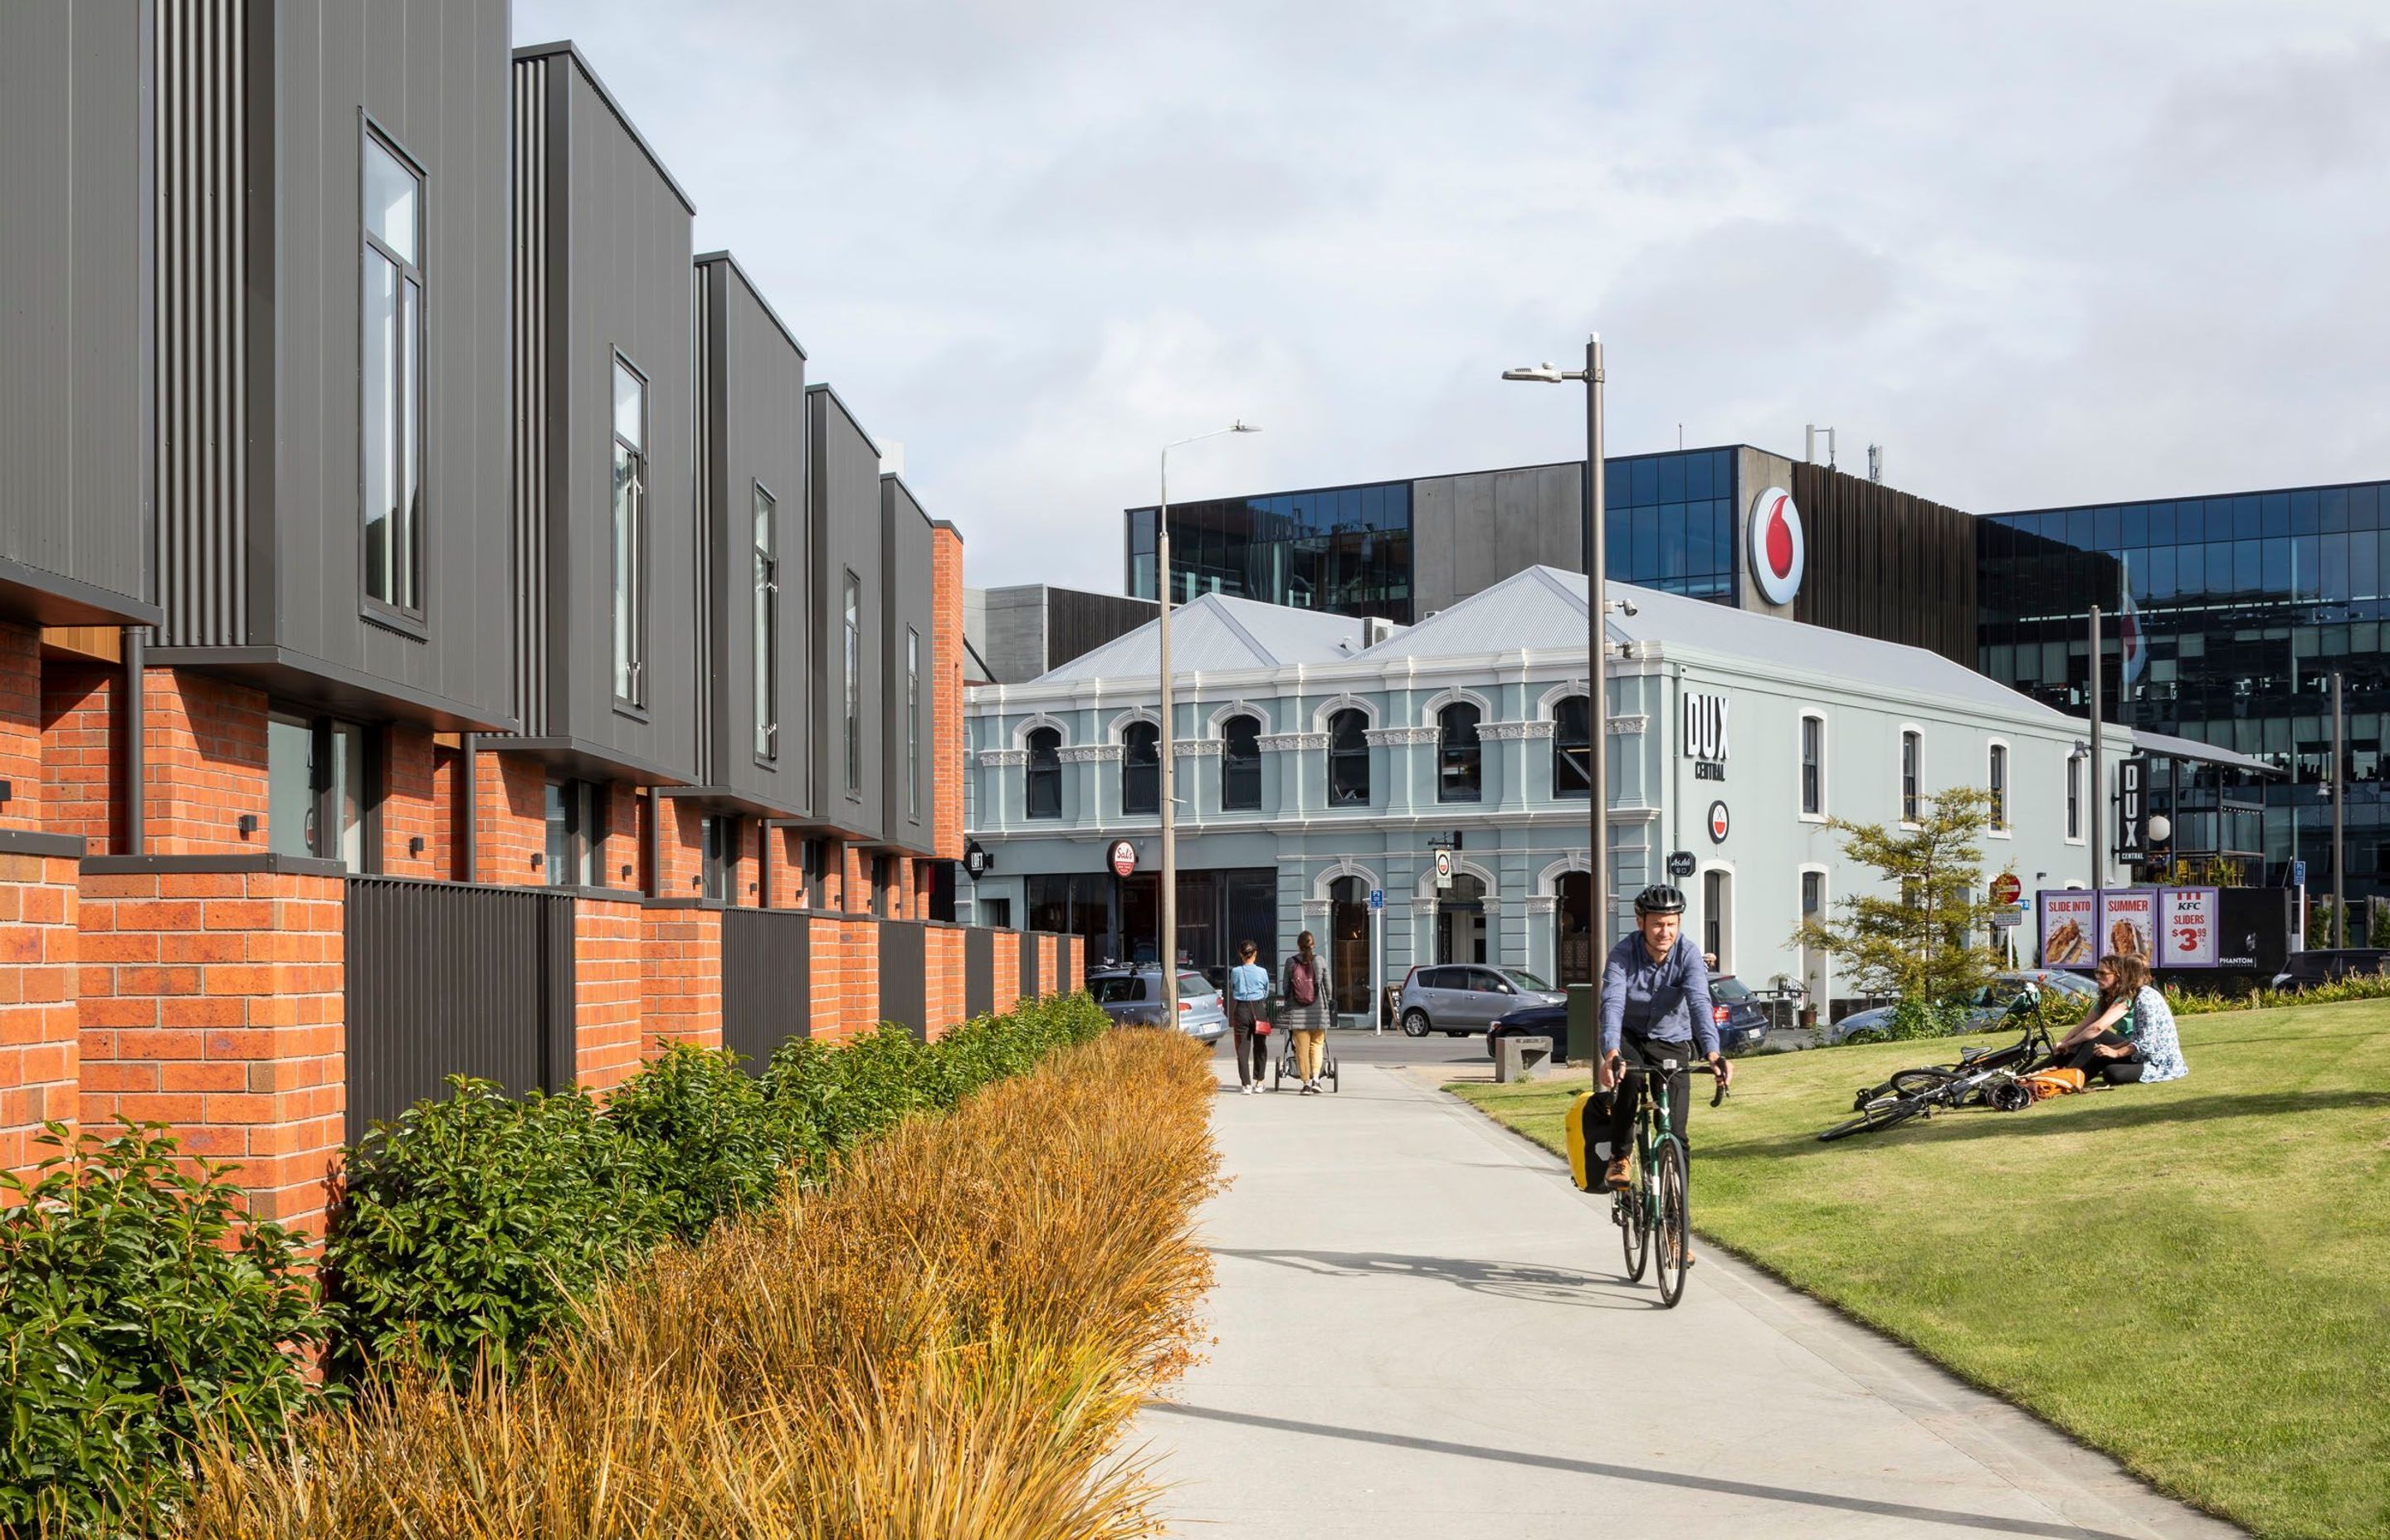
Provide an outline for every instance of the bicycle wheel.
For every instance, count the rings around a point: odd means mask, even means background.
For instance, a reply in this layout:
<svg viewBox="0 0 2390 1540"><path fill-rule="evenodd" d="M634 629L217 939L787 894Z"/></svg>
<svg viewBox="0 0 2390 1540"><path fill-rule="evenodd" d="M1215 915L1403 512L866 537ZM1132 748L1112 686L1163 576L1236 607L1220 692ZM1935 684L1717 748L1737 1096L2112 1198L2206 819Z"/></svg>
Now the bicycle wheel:
<svg viewBox="0 0 2390 1540"><path fill-rule="evenodd" d="M1886 1082L1857 1093L1853 1101L1853 1111L1864 1112L1875 1102L1897 1097L1924 1096L1942 1088L1959 1078L1956 1072L1939 1068L1916 1068L1895 1072Z"/></svg>
<svg viewBox="0 0 2390 1540"><path fill-rule="evenodd" d="M1657 1232L1653 1244L1655 1277L1664 1306L1673 1308L1682 1297L1690 1247L1689 1190L1686 1153L1681 1141L1672 1135L1660 1145L1654 1190L1657 1209Z"/></svg>
<svg viewBox="0 0 2390 1540"><path fill-rule="evenodd" d="M1627 1277L1630 1282L1639 1282L1643 1278L1651 1253L1651 1211L1643 1169L1638 1161L1634 1171L1633 1186L1625 1192L1613 1193L1613 1219L1621 1227Z"/></svg>
<svg viewBox="0 0 2390 1540"><path fill-rule="evenodd" d="M1831 1142L1860 1133L1891 1127L1924 1112L1927 1104L1921 1098L1903 1097L1879 1101L1862 1111L1860 1116L1823 1132L1818 1136L1820 1142Z"/></svg>

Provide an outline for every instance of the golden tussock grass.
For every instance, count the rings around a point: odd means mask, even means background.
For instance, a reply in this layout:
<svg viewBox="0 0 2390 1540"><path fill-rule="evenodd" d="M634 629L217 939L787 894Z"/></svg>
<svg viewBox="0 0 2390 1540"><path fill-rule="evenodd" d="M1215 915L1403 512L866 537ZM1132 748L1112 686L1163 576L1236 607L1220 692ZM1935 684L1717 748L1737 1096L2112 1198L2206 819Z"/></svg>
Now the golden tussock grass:
<svg viewBox="0 0 2390 1540"><path fill-rule="evenodd" d="M1201 1047L1172 1035L1115 1033L977 1094L945 1118L913 1120L851 1156L836 1181L769 1213L720 1226L699 1246L663 1251L597 1296L527 1376L463 1391L413 1380L311 1419L267 1451L225 1443L208 1459L183 1533L208 1540L461 1536L490 1540L707 1536L1102 1540L1153 1533L1151 1480L1121 1441L1140 1401L1190 1362L1211 1263L1191 1234L1194 1209L1217 1183L1207 1122L1214 1084Z"/></svg>

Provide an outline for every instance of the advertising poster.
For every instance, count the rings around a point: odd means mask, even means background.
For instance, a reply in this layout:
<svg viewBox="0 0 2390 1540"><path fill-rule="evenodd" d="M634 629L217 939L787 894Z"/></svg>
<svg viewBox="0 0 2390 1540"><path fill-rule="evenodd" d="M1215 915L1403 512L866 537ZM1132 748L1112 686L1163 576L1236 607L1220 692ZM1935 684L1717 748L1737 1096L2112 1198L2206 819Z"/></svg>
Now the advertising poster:
<svg viewBox="0 0 2390 1540"><path fill-rule="evenodd" d="M2161 968L2215 968L2218 963L2219 890L2214 888L2165 889L2162 903L2161 956L2155 960Z"/></svg>
<svg viewBox="0 0 2390 1540"><path fill-rule="evenodd" d="M2095 948L2099 956L2110 953L2138 956L2154 963L2157 956L2155 939L2158 929L2159 891L2154 889L2104 890L2101 892Z"/></svg>
<svg viewBox="0 0 2390 1540"><path fill-rule="evenodd" d="M2043 891L2037 893L2040 966L2048 968L2090 968L2097 960L2095 894L2084 890Z"/></svg>

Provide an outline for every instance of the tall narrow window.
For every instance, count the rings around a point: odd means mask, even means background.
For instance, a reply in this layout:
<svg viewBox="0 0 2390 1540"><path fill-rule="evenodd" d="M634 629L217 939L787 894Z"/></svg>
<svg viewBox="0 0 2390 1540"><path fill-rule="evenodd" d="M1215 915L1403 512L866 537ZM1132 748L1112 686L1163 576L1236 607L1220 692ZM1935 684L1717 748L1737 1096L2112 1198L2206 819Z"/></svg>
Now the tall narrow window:
<svg viewBox="0 0 2390 1540"><path fill-rule="evenodd" d="M1483 772L1483 751L1479 729L1481 712L1474 704L1462 702L1446 706L1438 714L1439 740L1438 762L1438 801L1446 802L1474 802L1482 800Z"/></svg>
<svg viewBox="0 0 2390 1540"><path fill-rule="evenodd" d="M2083 780L2083 760L2071 754L2066 763L2065 788L2065 838L2070 841L2081 841L2084 836L2082 801Z"/></svg>
<svg viewBox="0 0 2390 1540"><path fill-rule="evenodd" d="M370 602L413 615L419 615L423 450L423 307L422 178L369 131L363 138L364 245L362 284L361 477L365 594Z"/></svg>
<svg viewBox="0 0 2390 1540"><path fill-rule="evenodd" d="M647 382L619 356L613 367L613 411L611 543L613 687L617 702L635 707L644 706L644 564L648 466L644 447Z"/></svg>
<svg viewBox="0 0 2390 1540"><path fill-rule="evenodd" d="M1059 754L1060 737L1059 731L1051 727L1033 730L1027 738L1026 796L1026 817L1052 819L1061 817L1061 776Z"/></svg>
<svg viewBox="0 0 2390 1540"><path fill-rule="evenodd" d="M920 816L919 773L920 715L919 638L918 631L908 627L906 631L906 776L908 817L917 819Z"/></svg>
<svg viewBox="0 0 2390 1540"><path fill-rule="evenodd" d="M850 570L843 578L843 749L846 795L858 799L861 794L861 699L860 695L861 622L860 583Z"/></svg>
<svg viewBox="0 0 2390 1540"><path fill-rule="evenodd" d="M1366 739L1367 717L1360 710L1347 708L1330 717L1327 759L1329 802L1331 806L1368 805L1371 799L1369 758Z"/></svg>
<svg viewBox="0 0 2390 1540"><path fill-rule="evenodd" d="M1913 825L1921 821L1921 734L1914 730L1904 730L1901 735L1900 760L1901 802L1901 821Z"/></svg>
<svg viewBox="0 0 2390 1540"><path fill-rule="evenodd" d="M1800 810L1804 816L1822 816L1825 812L1825 719L1821 716L1805 713L1800 720Z"/></svg>
<svg viewBox="0 0 2390 1540"><path fill-rule="evenodd" d="M1555 799L1589 799L1591 794L1590 757L1592 751L1589 697L1567 697L1556 703L1554 710L1555 727L1553 743L1552 785Z"/></svg>
<svg viewBox="0 0 2390 1540"><path fill-rule="evenodd" d="M1261 806L1261 756L1258 743L1259 721L1252 715L1240 714L1230 718L1223 725L1221 802L1222 811L1258 811Z"/></svg>
<svg viewBox="0 0 2390 1540"><path fill-rule="evenodd" d="M1122 788L1122 808L1124 815L1156 815L1160 808L1160 781L1159 725L1149 721L1130 724L1123 733Z"/></svg>
<svg viewBox="0 0 2390 1540"><path fill-rule="evenodd" d="M1703 951L1717 960L1717 972L1728 972L1731 970L1727 950L1729 893L1728 873L1714 869L1703 874Z"/></svg>
<svg viewBox="0 0 2390 1540"><path fill-rule="evenodd" d="M1989 746L1987 773L1988 782L1990 826L1993 830L2007 831L2010 828L2008 810L2008 782L2009 751L2006 745L1995 743Z"/></svg>
<svg viewBox="0 0 2390 1540"><path fill-rule="evenodd" d="M777 757L778 709L778 566L776 551L776 505L773 496L758 483L754 488L752 545L754 678L754 752L758 758L770 762Z"/></svg>

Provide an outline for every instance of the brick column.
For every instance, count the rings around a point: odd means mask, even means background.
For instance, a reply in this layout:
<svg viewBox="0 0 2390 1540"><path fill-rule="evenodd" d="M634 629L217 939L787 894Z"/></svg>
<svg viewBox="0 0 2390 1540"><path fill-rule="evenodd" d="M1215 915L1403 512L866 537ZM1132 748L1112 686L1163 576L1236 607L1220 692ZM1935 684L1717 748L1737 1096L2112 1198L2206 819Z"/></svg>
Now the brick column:
<svg viewBox="0 0 2390 1540"><path fill-rule="evenodd" d="M965 982L965 930L956 926L931 924L925 928L926 945L925 1022L928 1036L934 1040L967 1018L967 994Z"/></svg>
<svg viewBox="0 0 2390 1540"><path fill-rule="evenodd" d="M67 836L0 832L0 1168L21 1173L53 1152L33 1144L47 1121L75 1125L79 1119L80 1050L78 1038L79 866L81 841Z"/></svg>
<svg viewBox="0 0 2390 1540"><path fill-rule="evenodd" d="M264 855L200 861L131 857L93 858L84 867L78 918L82 949L82 1118L86 1126L104 1125L119 1115L169 1123L191 1152L238 1163L252 1213L321 1233L324 1187L342 1139L344 1109L343 879L333 863Z"/></svg>
<svg viewBox="0 0 2390 1540"><path fill-rule="evenodd" d="M575 963L575 1080L595 1091L608 1090L628 1076L639 1063L645 1007L644 946L644 906L636 897L619 899L574 898Z"/></svg>
<svg viewBox="0 0 2390 1540"><path fill-rule="evenodd" d="M436 784L433 736L428 729L400 723L388 728L385 736L384 796L381 806L382 871L392 876L447 879L454 869L441 826L445 821ZM418 839L420 851L409 848Z"/></svg>
<svg viewBox="0 0 2390 1540"><path fill-rule="evenodd" d="M263 691L190 672L158 667L148 671L144 682L144 764L148 855L263 853L269 848L266 744L267 706ZM254 832L241 835L238 822L243 815L255 817Z"/></svg>
<svg viewBox="0 0 2390 1540"><path fill-rule="evenodd" d="M39 829L43 806L43 685L38 630L0 623L0 779L10 783L10 800L0 803L0 829Z"/></svg>
<svg viewBox="0 0 2390 1540"><path fill-rule="evenodd" d="M637 788L625 782L610 782L606 789L606 830L600 852L606 876L606 886L647 892L648 878L645 856L644 822L649 800L641 796Z"/></svg>
<svg viewBox="0 0 2390 1540"><path fill-rule="evenodd" d="M649 794L651 809L662 809L662 837L659 846L660 879L652 891L661 900L692 899L700 894L702 866L701 812L683 799L665 797L651 789Z"/></svg>
<svg viewBox="0 0 2390 1540"><path fill-rule="evenodd" d="M1020 1002L1020 950L1022 939L1021 932L1008 929L996 929L994 932L994 980L991 1009L997 1014L1004 1014L1015 1008Z"/></svg>
<svg viewBox="0 0 2390 1540"><path fill-rule="evenodd" d="M844 1041L845 976L844 921L818 912L807 918L809 958L809 1007L808 1035L829 1044Z"/></svg>
<svg viewBox="0 0 2390 1540"><path fill-rule="evenodd" d="M120 828L117 788L122 772L119 713L123 692L123 671L102 664L52 661L44 670L41 717L41 772L37 787L19 784L19 798L38 796L42 827L46 832L81 838L89 854L115 853Z"/></svg>
<svg viewBox="0 0 2390 1540"><path fill-rule="evenodd" d="M932 527L931 732L932 758L932 848L936 858L960 861L964 853L962 790L964 782L963 601L963 540L952 525L941 522Z"/></svg>
<svg viewBox="0 0 2390 1540"><path fill-rule="evenodd" d="M723 911L688 901L662 900L650 903L643 911L641 958L644 985L643 1043L647 1052L659 1051L670 1042L683 1041L718 1047L722 1041L721 984L721 936Z"/></svg>
<svg viewBox="0 0 2390 1540"><path fill-rule="evenodd" d="M545 768L540 762L523 755L492 752L485 747L476 754L474 881L507 886L544 886L549 880L543 866L546 840ZM542 855L543 866L533 867L531 857Z"/></svg>
<svg viewBox="0 0 2390 1540"><path fill-rule="evenodd" d="M879 921L867 914L844 921L845 976L846 980L844 1022L849 1036L871 1033L880 1023Z"/></svg>

